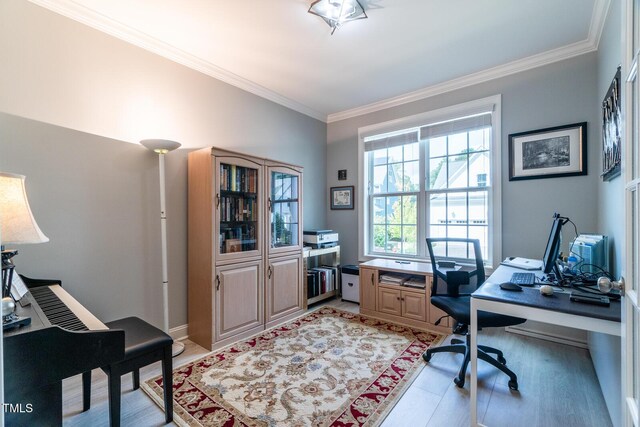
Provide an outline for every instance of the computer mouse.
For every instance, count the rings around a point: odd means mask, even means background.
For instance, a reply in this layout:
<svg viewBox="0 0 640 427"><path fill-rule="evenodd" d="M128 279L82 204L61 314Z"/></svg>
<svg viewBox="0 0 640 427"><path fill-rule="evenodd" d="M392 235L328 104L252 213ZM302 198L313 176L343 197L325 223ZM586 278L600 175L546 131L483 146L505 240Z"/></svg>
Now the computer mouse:
<svg viewBox="0 0 640 427"><path fill-rule="evenodd" d="M554 291L552 286L548 285L542 285L540 288L540 293L545 296L549 296L553 295Z"/></svg>
<svg viewBox="0 0 640 427"><path fill-rule="evenodd" d="M522 291L522 287L517 284L510 282L505 282L501 284L500 283L500 288L504 290L511 291Z"/></svg>

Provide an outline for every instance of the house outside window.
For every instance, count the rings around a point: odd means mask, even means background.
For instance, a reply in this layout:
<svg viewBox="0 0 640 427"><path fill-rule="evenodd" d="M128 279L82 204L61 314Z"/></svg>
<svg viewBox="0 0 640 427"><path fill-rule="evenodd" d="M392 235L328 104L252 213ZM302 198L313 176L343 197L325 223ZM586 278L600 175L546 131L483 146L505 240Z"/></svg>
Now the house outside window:
<svg viewBox="0 0 640 427"><path fill-rule="evenodd" d="M499 96L484 100L484 111L476 105L450 109L449 117L444 119L438 113L434 119L427 114L408 118L406 122L413 126L402 128L402 120L393 122L390 131L386 131L384 124L373 129L361 129L361 154L363 161L363 212L360 219L364 233L361 240L361 257L385 257L427 260L426 237L466 237L480 239L483 257L488 264L494 264L500 258L499 225L499 179L494 178L499 175L499 146L496 128L499 123ZM435 248L436 255L460 259L469 259L468 247L463 246L441 246Z"/></svg>

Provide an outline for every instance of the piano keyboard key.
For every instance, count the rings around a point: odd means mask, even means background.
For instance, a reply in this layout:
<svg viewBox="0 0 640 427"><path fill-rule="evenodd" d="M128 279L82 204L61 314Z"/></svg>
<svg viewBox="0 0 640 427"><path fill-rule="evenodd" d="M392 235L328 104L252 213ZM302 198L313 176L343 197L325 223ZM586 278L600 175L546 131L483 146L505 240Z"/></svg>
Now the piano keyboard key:
<svg viewBox="0 0 640 427"><path fill-rule="evenodd" d="M76 331L84 331L89 330L85 324L68 308L48 286L41 286L30 290L33 297L36 301L47 318L53 325L57 325L65 329Z"/></svg>

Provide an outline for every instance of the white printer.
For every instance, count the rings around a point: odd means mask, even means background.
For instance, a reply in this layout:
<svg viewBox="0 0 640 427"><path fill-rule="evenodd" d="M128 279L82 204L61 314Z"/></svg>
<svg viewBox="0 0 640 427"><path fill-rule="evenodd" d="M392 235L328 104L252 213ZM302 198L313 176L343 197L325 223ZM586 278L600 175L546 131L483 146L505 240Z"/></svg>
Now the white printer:
<svg viewBox="0 0 640 427"><path fill-rule="evenodd" d="M326 248L330 247L337 246L339 238L339 234L331 230L307 230L303 232L303 241L305 245L308 245L315 249L320 248Z"/></svg>

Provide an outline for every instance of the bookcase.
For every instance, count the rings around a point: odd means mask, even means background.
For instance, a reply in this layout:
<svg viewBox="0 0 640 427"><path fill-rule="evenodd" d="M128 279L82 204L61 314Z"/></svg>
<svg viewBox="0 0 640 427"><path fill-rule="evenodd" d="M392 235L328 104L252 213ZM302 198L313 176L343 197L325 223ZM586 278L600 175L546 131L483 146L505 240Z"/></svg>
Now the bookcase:
<svg viewBox="0 0 640 427"><path fill-rule="evenodd" d="M339 291L341 283L340 262L340 245L328 248L322 248L318 249L304 248L305 269L304 274L306 305L312 304L327 299L335 297Z"/></svg>
<svg viewBox="0 0 640 427"><path fill-rule="evenodd" d="M302 245L302 167L216 148L206 148L189 153L188 163L188 310L189 336L191 340L208 349L217 348L275 325L303 313L304 303Z"/></svg>

